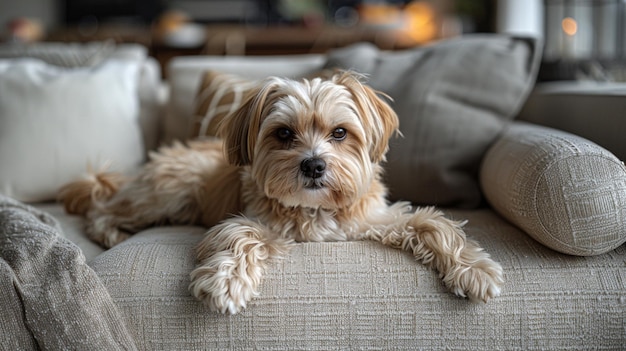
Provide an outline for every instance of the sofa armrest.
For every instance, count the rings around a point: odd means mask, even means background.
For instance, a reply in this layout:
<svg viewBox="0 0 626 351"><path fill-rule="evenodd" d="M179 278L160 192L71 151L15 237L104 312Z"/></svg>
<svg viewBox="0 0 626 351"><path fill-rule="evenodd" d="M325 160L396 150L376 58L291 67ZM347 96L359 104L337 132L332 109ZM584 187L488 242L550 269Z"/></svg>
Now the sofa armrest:
<svg viewBox="0 0 626 351"><path fill-rule="evenodd" d="M626 166L609 151L586 139L566 132L526 123L514 122L488 151L483 160L480 172L480 181L486 199L497 212L541 243L557 251L574 255L592 255L604 253L614 249L626 241Z"/></svg>

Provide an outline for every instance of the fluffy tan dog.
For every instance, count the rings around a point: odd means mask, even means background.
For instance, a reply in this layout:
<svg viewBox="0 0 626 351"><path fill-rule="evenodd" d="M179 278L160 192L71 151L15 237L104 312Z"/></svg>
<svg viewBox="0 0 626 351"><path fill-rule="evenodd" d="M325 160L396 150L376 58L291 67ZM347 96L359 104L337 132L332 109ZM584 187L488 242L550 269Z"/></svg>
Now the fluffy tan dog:
<svg viewBox="0 0 626 351"><path fill-rule="evenodd" d="M457 295L484 301L499 294L503 282L501 266L495 262L475 243L467 239L460 223L448 219L434 208L419 208L414 212L409 203L387 204L387 188L381 183L382 167L390 136L397 132L398 120L394 111L353 73L343 72L326 79L296 81L278 78L266 79L236 113L225 118L220 127L221 140L190 142L188 146L177 144L160 150L134 179L127 182L117 175L102 173L68 185L61 190L60 196L69 212L87 216L87 231L91 238L106 247L113 246L144 227L157 224L194 224L212 227L197 247L197 268L191 272L190 292L215 312L237 314L256 295L268 260L286 254L292 242L319 241L374 240L395 248L410 251L420 261L438 270L446 286Z"/></svg>

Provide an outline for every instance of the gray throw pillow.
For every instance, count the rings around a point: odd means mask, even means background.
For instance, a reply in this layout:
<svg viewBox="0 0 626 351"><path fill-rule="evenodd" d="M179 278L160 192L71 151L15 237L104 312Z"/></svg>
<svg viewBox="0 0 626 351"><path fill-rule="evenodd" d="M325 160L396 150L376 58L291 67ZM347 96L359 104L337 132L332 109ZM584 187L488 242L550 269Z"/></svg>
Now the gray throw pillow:
<svg viewBox="0 0 626 351"><path fill-rule="evenodd" d="M395 52L380 51L371 44L359 44L329 52L326 68L351 69L369 75L369 85L389 95L394 100L391 104L400 118L400 127L403 137L392 140L386 166L386 178L393 200L402 199L421 205L455 206L468 208L477 207L483 204L478 178L478 171L482 157L506 125L520 110L534 84L540 57L540 45L537 40L499 35L474 35L439 42L425 47Z"/></svg>
<svg viewBox="0 0 626 351"><path fill-rule="evenodd" d="M41 349L46 350L136 350L134 339L128 330L120 312L100 279L85 262L85 257L78 247L60 235L61 229L57 220L47 213L0 194L0 284L0 311L3 325L0 329L2 343L0 349L15 350Z"/></svg>

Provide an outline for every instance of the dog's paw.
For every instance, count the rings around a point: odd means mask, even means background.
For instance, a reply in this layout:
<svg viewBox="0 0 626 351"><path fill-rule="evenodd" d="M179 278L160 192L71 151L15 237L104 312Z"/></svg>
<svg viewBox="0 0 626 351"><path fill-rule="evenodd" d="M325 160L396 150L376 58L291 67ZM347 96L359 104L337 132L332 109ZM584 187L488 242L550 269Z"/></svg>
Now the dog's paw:
<svg viewBox="0 0 626 351"><path fill-rule="evenodd" d="M486 302L490 299L500 295L501 289L504 282L502 267L496 262L488 258L485 258L469 266L459 265L448 272L443 278L444 282L453 293L459 296L466 297L473 301L479 301Z"/></svg>
<svg viewBox="0 0 626 351"><path fill-rule="evenodd" d="M246 308L247 304L254 296L258 295L256 288L257 283L247 274L242 272L242 267L238 267L238 263L234 260L228 257L220 257L219 254L212 257L209 261L204 264L199 266L191 272L191 283L189 287L191 294L208 306L211 311L222 313L237 314Z"/></svg>
<svg viewBox="0 0 626 351"><path fill-rule="evenodd" d="M90 239L97 243L103 247L108 249L113 247L126 240L130 237L129 233L119 230L116 228L110 228L106 231L98 232L92 232L88 231L87 233Z"/></svg>
<svg viewBox="0 0 626 351"><path fill-rule="evenodd" d="M110 216L103 216L89 220L86 229L87 236L93 241L105 248L111 248L128 239L131 234L119 228L113 223L114 217Z"/></svg>
<svg viewBox="0 0 626 351"><path fill-rule="evenodd" d="M224 274L219 272L211 275L206 274L193 278L190 287L191 293L198 299L204 302L209 309L214 312L236 314L242 311L246 308L248 301L257 294L252 290L240 279L236 277L228 277Z"/></svg>

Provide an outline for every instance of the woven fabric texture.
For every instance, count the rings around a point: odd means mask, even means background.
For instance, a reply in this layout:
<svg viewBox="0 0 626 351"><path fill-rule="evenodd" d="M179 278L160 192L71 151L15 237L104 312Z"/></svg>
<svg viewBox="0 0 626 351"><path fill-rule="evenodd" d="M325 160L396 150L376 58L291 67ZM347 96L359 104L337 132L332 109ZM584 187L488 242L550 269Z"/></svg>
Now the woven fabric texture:
<svg viewBox="0 0 626 351"><path fill-rule="evenodd" d="M59 226L53 216L0 195L0 283L0 305L2 348L8 350L42 349L47 350L135 350L134 342L109 294L91 268L85 264L85 260L79 248L58 234Z"/></svg>
<svg viewBox="0 0 626 351"><path fill-rule="evenodd" d="M0 307L0 320L4 321L0 325L0 335L2 335L2 342L1 347L5 350L29 350L37 348L37 342L31 334L26 325L26 320L24 314L24 307L22 303L18 292L14 285L17 279L10 266L4 260L0 260Z"/></svg>
<svg viewBox="0 0 626 351"><path fill-rule="evenodd" d="M432 350L620 350L626 337L626 285L626 246L601 256L579 257L558 254L544 247L489 210L449 212L454 219L470 219L466 229L471 237L477 240L503 265L506 281L502 295L486 304L474 304L449 294L435 272L414 261L411 255L370 242L313 243L298 244L285 259L271 263L259 295L249 305L247 310L235 316L214 314L187 292L190 272L194 265L193 249L206 230L195 227L154 228L139 234L95 259L92 266L111 293L140 349L149 350L185 349L284 350L330 349L395 350L417 349Z"/></svg>
<svg viewBox="0 0 626 351"><path fill-rule="evenodd" d="M517 225L538 241L557 251L575 255L591 255L604 253L614 249L626 241L626 166L608 151L593 143L577 136L564 132L528 124L516 123L503 135L484 158L481 173L481 180L484 193L492 207L513 223Z"/></svg>

